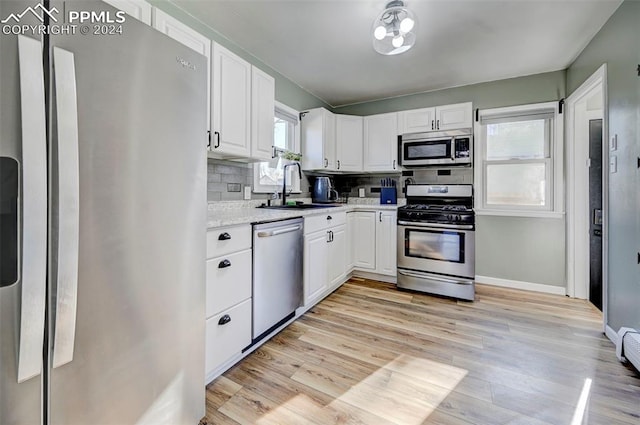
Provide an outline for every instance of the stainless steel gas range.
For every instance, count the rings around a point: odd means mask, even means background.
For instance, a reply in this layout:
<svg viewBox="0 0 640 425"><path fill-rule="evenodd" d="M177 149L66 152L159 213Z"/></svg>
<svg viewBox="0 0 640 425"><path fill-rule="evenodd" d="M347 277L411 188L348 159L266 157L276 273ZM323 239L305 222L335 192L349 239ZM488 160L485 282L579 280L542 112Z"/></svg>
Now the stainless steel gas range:
<svg viewBox="0 0 640 425"><path fill-rule="evenodd" d="M414 184L407 186L407 205L398 209L398 235L397 254L398 262L397 286L401 288L448 296L465 300L474 300L475 292L474 280L475 274L475 217L473 209L473 192L472 185L465 184L451 185L432 185Z"/></svg>

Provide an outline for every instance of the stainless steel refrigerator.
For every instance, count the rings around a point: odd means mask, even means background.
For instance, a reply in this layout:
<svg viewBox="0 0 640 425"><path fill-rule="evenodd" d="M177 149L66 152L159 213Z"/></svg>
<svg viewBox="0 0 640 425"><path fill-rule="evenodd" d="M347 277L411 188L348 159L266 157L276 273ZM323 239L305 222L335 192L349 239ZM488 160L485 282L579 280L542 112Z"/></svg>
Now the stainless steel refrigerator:
<svg viewBox="0 0 640 425"><path fill-rule="evenodd" d="M69 11L93 11L92 21L106 21L105 11L115 20L115 9L99 1L48 2L0 0L0 74L0 424L196 424L204 415L204 311L206 203L206 58L128 16L122 24L122 33L105 34L100 22L88 22L88 35L78 26L75 34L37 35L16 25L69 25Z"/></svg>

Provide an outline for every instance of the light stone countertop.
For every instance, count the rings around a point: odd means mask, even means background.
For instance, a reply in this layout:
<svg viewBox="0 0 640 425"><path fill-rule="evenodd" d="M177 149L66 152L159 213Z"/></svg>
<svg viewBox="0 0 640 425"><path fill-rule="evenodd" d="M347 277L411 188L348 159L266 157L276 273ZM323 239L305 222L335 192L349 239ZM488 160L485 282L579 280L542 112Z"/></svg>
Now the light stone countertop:
<svg viewBox="0 0 640 425"><path fill-rule="evenodd" d="M265 209L255 208L265 201L233 201L208 203L207 220L207 229L211 229L234 225L283 220L284 219L322 214L329 212L338 212L384 210L397 210L398 207L405 204L405 198L399 198L397 205L381 205L378 198L355 198L346 204L336 207L294 210ZM301 199L306 203L310 203L310 199Z"/></svg>

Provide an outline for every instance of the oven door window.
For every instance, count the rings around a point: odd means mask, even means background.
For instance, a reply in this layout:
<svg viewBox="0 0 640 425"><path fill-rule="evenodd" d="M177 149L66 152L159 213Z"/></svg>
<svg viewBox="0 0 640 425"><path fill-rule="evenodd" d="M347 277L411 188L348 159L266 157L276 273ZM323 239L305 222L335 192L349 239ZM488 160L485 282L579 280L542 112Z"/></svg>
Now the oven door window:
<svg viewBox="0 0 640 425"><path fill-rule="evenodd" d="M465 232L450 231L415 229L405 229L405 256L410 257L457 263L465 263Z"/></svg>
<svg viewBox="0 0 640 425"><path fill-rule="evenodd" d="M451 139L445 139L443 140L427 141L405 142L403 149L403 160L443 159L451 158Z"/></svg>

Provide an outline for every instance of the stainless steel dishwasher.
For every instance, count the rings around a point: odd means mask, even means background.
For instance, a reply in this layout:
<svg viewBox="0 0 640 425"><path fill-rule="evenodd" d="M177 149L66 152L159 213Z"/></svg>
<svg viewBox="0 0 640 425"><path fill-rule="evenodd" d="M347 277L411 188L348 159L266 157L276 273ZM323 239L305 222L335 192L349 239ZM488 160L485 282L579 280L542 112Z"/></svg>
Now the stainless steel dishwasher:
<svg viewBox="0 0 640 425"><path fill-rule="evenodd" d="M253 342L260 340L276 327L294 316L296 309L301 306L303 293L303 218L298 218L287 220L253 225Z"/></svg>

